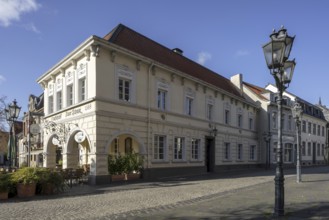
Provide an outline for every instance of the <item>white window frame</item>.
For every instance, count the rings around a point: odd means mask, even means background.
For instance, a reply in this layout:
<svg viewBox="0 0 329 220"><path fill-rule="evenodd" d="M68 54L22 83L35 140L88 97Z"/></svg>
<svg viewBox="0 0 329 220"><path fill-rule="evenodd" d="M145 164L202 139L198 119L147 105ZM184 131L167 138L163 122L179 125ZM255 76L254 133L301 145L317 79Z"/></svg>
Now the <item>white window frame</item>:
<svg viewBox="0 0 329 220"><path fill-rule="evenodd" d="M67 107L72 106L74 103L74 89L73 84L69 84L71 85L67 85L66 93L67 103Z"/></svg>
<svg viewBox="0 0 329 220"><path fill-rule="evenodd" d="M237 127L239 128L243 128L243 113L241 108L238 108L237 111Z"/></svg>
<svg viewBox="0 0 329 220"><path fill-rule="evenodd" d="M237 161L242 161L243 159L243 144L239 143L238 145L237 143L237 155L236 153L237 157Z"/></svg>
<svg viewBox="0 0 329 220"><path fill-rule="evenodd" d="M48 110L49 114L54 113L54 97L55 96L51 95L49 96L48 97Z"/></svg>
<svg viewBox="0 0 329 220"><path fill-rule="evenodd" d="M131 80L123 78L119 78L118 83L118 99L121 101L131 102Z"/></svg>
<svg viewBox="0 0 329 220"><path fill-rule="evenodd" d="M191 143L191 159L194 160L200 160L201 143L201 140L196 138L192 138Z"/></svg>
<svg viewBox="0 0 329 220"><path fill-rule="evenodd" d="M158 161L162 161L166 160L167 144L166 136L164 135L154 135L153 146L153 160ZM162 149L162 154L161 152Z"/></svg>
<svg viewBox="0 0 329 220"><path fill-rule="evenodd" d="M81 77L78 81L78 88L79 102L85 101L87 98L87 87L86 83L87 85L86 79L84 76L82 79Z"/></svg>
<svg viewBox="0 0 329 220"><path fill-rule="evenodd" d="M56 99L57 111L61 110L63 107L62 90L61 92L61 90L57 92L56 95Z"/></svg>
<svg viewBox="0 0 329 220"><path fill-rule="evenodd" d="M214 117L214 98L213 100L212 96L208 96L206 99L206 119L210 121L212 121Z"/></svg>
<svg viewBox="0 0 329 220"><path fill-rule="evenodd" d="M256 161L257 159L257 146L255 145L250 145L249 148L249 160L252 161Z"/></svg>
<svg viewBox="0 0 329 220"><path fill-rule="evenodd" d="M224 160L231 160L231 147L229 142L224 142L224 153L223 157L224 155Z"/></svg>
<svg viewBox="0 0 329 220"><path fill-rule="evenodd" d="M289 143L285 143L284 146L284 153L283 151L284 155L283 153L284 158L284 162L288 163L292 163L293 161L293 144Z"/></svg>
<svg viewBox="0 0 329 220"><path fill-rule="evenodd" d="M272 129L277 129L278 116L277 112L274 111L273 110L271 119L272 123Z"/></svg>
<svg viewBox="0 0 329 220"><path fill-rule="evenodd" d="M129 67L122 65L116 65L115 68L116 73L115 84L115 90L114 94L117 100L127 103L135 103L136 101L136 85L135 72L129 69ZM124 85L124 87L122 91L122 98L120 92L121 89L119 83L120 85L120 80L124 81L129 82L128 89L129 94L128 97L125 97L125 94L126 95L124 90L126 87L126 85Z"/></svg>
<svg viewBox="0 0 329 220"><path fill-rule="evenodd" d="M183 137L175 137L174 140L173 158L175 160L185 160L185 138Z"/></svg>
<svg viewBox="0 0 329 220"><path fill-rule="evenodd" d="M158 89L157 100L157 105L158 109L162 110L163 111L167 110L167 94L168 92L166 90Z"/></svg>

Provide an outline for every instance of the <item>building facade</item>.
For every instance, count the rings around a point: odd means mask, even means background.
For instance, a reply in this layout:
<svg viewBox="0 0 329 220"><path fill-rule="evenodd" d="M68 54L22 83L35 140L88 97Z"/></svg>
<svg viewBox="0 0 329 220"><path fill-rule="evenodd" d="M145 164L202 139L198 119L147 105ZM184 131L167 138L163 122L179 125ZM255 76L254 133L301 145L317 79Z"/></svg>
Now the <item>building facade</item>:
<svg viewBox="0 0 329 220"><path fill-rule="evenodd" d="M95 36L90 37L37 80L44 90L44 94L43 165L47 167L54 167L61 160L64 168L72 168L83 165L90 165L89 183L96 184L109 182L108 163L108 156L135 152L144 156L143 174L144 178L154 178L162 176L182 175L256 166L262 163L258 129L258 106L251 100L244 99L242 87L185 57L180 49L171 50L121 24L103 38Z"/></svg>
<svg viewBox="0 0 329 220"><path fill-rule="evenodd" d="M18 143L19 153L19 165L21 166L42 167L43 165L44 154L43 153L43 134L42 130L43 122L44 111L43 104L43 93L39 96L31 95L29 97L28 112L24 112L23 119L23 130L21 134L21 138L20 138Z"/></svg>
<svg viewBox="0 0 329 220"><path fill-rule="evenodd" d="M282 137L283 159L283 163L287 166L296 164L297 140L295 119L293 117L292 110L294 103L298 102L301 106L303 110L303 115L301 121L301 157L302 165L317 165L325 163L325 148L327 141L327 136L326 131L327 123L320 108L286 91L283 93L282 114ZM260 125L260 129L263 133L263 144L267 146L265 149L265 154L266 164L276 163L276 148L278 140L278 115L277 102L276 104L278 90L274 85L270 84L263 88L248 83L244 83L244 91L247 96L261 105L260 118L263 123Z"/></svg>

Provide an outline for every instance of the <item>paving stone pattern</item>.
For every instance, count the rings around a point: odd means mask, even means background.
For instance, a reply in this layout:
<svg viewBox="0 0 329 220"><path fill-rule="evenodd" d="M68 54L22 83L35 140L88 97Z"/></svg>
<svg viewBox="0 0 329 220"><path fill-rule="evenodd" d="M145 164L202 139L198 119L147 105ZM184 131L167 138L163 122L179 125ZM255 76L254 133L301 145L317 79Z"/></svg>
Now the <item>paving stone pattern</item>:
<svg viewBox="0 0 329 220"><path fill-rule="evenodd" d="M268 185L274 189L274 170L270 171L258 171L231 175L213 174L191 177L172 178L156 182L138 182L131 184L121 184L98 187L84 186L75 186L67 193L56 196L37 196L29 200L15 199L10 199L6 202L0 202L0 219L99 219L155 219L156 216L162 219L169 219L167 215L172 215L173 219L183 219L183 216L188 216L183 212L192 209L197 210L199 204L216 209L213 202L220 198L227 201L232 200L231 206L240 201L238 197L248 194L249 190L256 189L254 187ZM314 168L315 171L328 174L329 170L326 166L319 168ZM293 179L294 175L292 170L291 174L286 174L285 178ZM264 197L265 196L261 193L255 197ZM206 217L211 220L210 216L205 214L202 218ZM229 217L228 206L225 211ZM259 201L259 199L255 198L253 202ZM234 199L232 195L239 196ZM244 199L242 203L248 203ZM195 216L199 215L196 211Z"/></svg>

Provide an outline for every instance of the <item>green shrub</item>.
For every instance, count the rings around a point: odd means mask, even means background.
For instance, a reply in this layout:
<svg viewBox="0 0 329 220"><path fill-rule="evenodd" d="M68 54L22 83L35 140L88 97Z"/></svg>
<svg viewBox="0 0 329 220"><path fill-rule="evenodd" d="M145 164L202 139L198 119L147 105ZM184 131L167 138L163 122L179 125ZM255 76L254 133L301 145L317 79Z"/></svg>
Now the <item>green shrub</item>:
<svg viewBox="0 0 329 220"><path fill-rule="evenodd" d="M11 178L14 184L20 183L25 184L37 183L39 179L39 176L37 170L38 168L29 167L25 167L25 168L18 169L16 172L12 173L12 178Z"/></svg>
<svg viewBox="0 0 329 220"><path fill-rule="evenodd" d="M137 153L128 153L130 154L115 156L109 155L108 160L108 170L110 174L122 174L126 173L127 174L135 172L141 172L143 164L143 158Z"/></svg>
<svg viewBox="0 0 329 220"><path fill-rule="evenodd" d="M9 174L0 174L0 192L9 192L10 188L12 184L11 180L11 176L10 175L12 174L7 173Z"/></svg>

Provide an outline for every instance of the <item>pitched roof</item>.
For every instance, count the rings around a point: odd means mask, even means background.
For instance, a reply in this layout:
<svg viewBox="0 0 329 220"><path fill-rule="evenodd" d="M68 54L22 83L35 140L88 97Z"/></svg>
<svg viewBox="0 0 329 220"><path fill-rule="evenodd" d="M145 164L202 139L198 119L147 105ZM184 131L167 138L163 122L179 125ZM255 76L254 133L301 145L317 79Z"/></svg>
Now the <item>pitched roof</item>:
<svg viewBox="0 0 329 220"><path fill-rule="evenodd" d="M263 88L249 83L243 82L243 84L244 84L261 99L269 101L267 100L269 99L262 95L267 92L269 91Z"/></svg>
<svg viewBox="0 0 329 220"><path fill-rule="evenodd" d="M156 42L121 24L120 24L104 37L104 39L112 43L149 58L175 69L176 69L193 77L197 78L224 90L236 96L243 98L237 88L232 84L230 80L216 73L193 61L187 58L180 54L175 52Z"/></svg>

